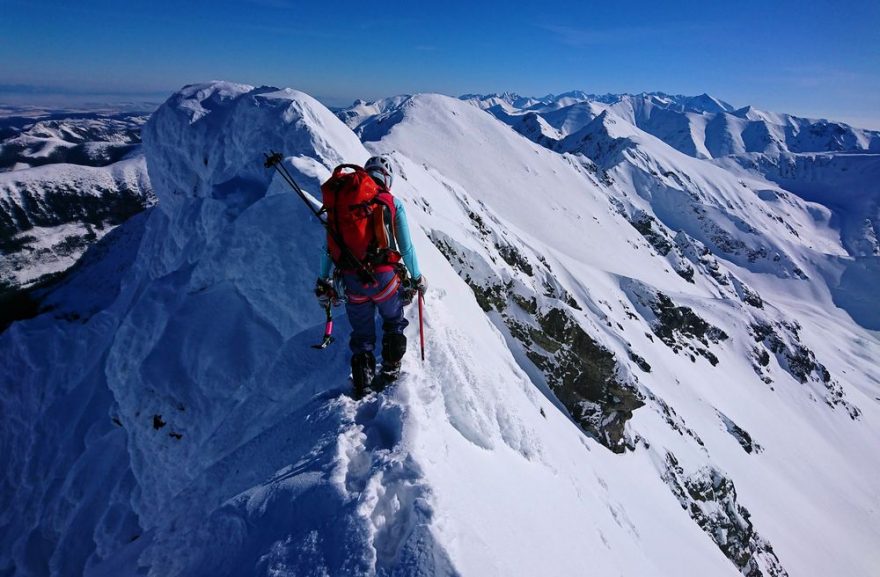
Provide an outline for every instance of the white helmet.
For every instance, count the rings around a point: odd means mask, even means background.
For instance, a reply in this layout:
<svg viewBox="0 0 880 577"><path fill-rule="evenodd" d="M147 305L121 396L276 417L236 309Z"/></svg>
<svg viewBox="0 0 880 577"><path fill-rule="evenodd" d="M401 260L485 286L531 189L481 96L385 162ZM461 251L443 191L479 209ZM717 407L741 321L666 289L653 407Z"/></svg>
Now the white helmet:
<svg viewBox="0 0 880 577"><path fill-rule="evenodd" d="M382 155L371 157L365 164L364 168L379 184L384 184L385 188L390 190L394 176L393 166L388 157Z"/></svg>

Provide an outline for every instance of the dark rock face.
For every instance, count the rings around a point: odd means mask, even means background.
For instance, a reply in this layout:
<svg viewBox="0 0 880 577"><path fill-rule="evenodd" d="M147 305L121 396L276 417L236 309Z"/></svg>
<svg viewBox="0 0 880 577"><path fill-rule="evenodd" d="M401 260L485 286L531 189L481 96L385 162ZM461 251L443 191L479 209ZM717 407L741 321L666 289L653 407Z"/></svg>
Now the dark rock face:
<svg viewBox="0 0 880 577"><path fill-rule="evenodd" d="M787 573L777 557L770 543L757 533L750 519L751 515L745 507L738 503L736 490L732 480L713 467L705 467L690 475L686 475L673 453L666 453L666 470L663 478L681 504L691 517L709 536L723 553L745 577L787 577Z"/></svg>
<svg viewBox="0 0 880 577"><path fill-rule="evenodd" d="M717 415L721 420L729 434L734 437L741 446L745 452L750 454L763 452L763 447L754 441L749 433L740 427L730 418L720 412L716 411Z"/></svg>
<svg viewBox="0 0 880 577"><path fill-rule="evenodd" d="M742 283L738 283L737 288L743 302L755 308L762 309L764 304L762 297L754 290Z"/></svg>
<svg viewBox="0 0 880 577"><path fill-rule="evenodd" d="M72 265L86 250L111 229L156 203L142 159L137 158L140 142L140 130L148 115L140 112L113 114L51 114L37 119L16 117L0 119L0 259L0 295L19 303L27 295L16 296L17 291L45 286Z"/></svg>
<svg viewBox="0 0 880 577"><path fill-rule="evenodd" d="M697 355L704 357L714 366L720 361L710 349L711 345L719 343L730 338L725 332L704 320L689 307L677 305L665 294L640 283L628 283L627 291L631 300L642 312L649 324L653 333L665 344L675 352L687 355L695 362Z"/></svg>
<svg viewBox="0 0 880 577"><path fill-rule="evenodd" d="M505 285L497 284L486 286L479 285L468 277L465 280L472 290L480 307L486 312L493 310L504 311L507 305L507 293L510 288Z"/></svg>
<svg viewBox="0 0 880 577"><path fill-rule="evenodd" d="M770 352L774 355L780 367L802 384L812 383L820 386L824 393L824 401L831 407L843 407L853 420L858 419L861 415L861 410L846 399L841 385L832 376L825 366L817 360L814 353L800 341L801 326L795 321L771 321L762 319L750 324L750 331L757 345L753 350L753 368L768 384L773 381L767 373L767 368L770 364Z"/></svg>
<svg viewBox="0 0 880 577"><path fill-rule="evenodd" d="M155 198L144 175L144 180L102 179L65 180L57 178L42 180L30 178L19 181L9 178L0 184L0 294L17 302L21 299L14 294L25 287L30 289L45 285L75 262L83 253L109 230L154 204Z"/></svg>
<svg viewBox="0 0 880 577"><path fill-rule="evenodd" d="M626 423L644 402L636 386L619 377L619 365L615 355L587 333L571 312L581 310L577 300L555 281L545 261L530 259L525 252L510 243L496 240L504 235L490 229L491 218L468 209L466 213L494 263L506 263L519 279L526 279L531 282L502 281L497 275L477 279L474 264L467 259L484 258L467 255L454 239L436 234L429 235L433 242L472 290L479 305L486 312L497 311L505 326L524 354L543 374L548 386L581 429L618 454L634 447L634 442L626 434ZM632 353L633 362L646 372L651 370L650 365L641 357Z"/></svg>
<svg viewBox="0 0 880 577"><path fill-rule="evenodd" d="M71 222L81 222L100 228L106 225L116 226L154 203L151 194L139 188L135 188L124 182L118 183L116 187L96 188L89 190L80 189L69 183L59 182L33 183L11 183L20 199L12 199L17 195L8 194L0 198L0 246L7 247L14 243L12 236L36 227L50 227Z"/></svg>
<svg viewBox="0 0 880 577"><path fill-rule="evenodd" d="M617 362L613 353L596 343L567 312L560 308L553 308L546 313L535 315L540 329L531 328L528 333L531 342L523 342L527 355L544 373L548 383L559 399L582 428L614 452L622 452L633 447L633 442L625 435L625 424L632 416L634 410L644 405L643 397L634 386L623 382L617 376Z"/></svg>
<svg viewBox="0 0 880 577"><path fill-rule="evenodd" d="M693 312L689 307L676 306L669 297L658 291L656 299L652 305L652 309L657 316L657 322L654 326L654 333L669 346L675 348L677 336L695 339L708 346L709 342L717 343L722 340L729 339L728 335L721 330L711 325Z"/></svg>
<svg viewBox="0 0 880 577"><path fill-rule="evenodd" d="M668 426L681 435L689 437L701 447L705 447L704 442L694 430L687 426L685 421L673 408L651 391L646 389L645 394L648 401L657 411L661 415Z"/></svg>
<svg viewBox="0 0 880 577"><path fill-rule="evenodd" d="M496 247L502 259L509 265L520 270L529 276L533 276L534 272L532 267L528 261L520 251L515 247L511 245L500 245Z"/></svg>
<svg viewBox="0 0 880 577"><path fill-rule="evenodd" d="M719 225L712 213L702 204L696 202L690 206L695 224L709 249L717 255L721 255L726 259L750 269L771 273L781 278L797 278L806 280L807 276L796 264L794 260L780 246L766 246L767 239L761 236L758 230L742 219L732 214L725 215L741 231L747 234L747 242L733 235Z"/></svg>
<svg viewBox="0 0 880 577"><path fill-rule="evenodd" d="M646 213L642 212L632 217L629 222L655 249L659 254L665 256L673 249L673 244L667 239L663 233L658 231L654 227L656 219Z"/></svg>
<svg viewBox="0 0 880 577"><path fill-rule="evenodd" d="M633 361L642 371L646 373L650 373L652 369L651 365L641 356L630 350L628 354L631 361Z"/></svg>
<svg viewBox="0 0 880 577"><path fill-rule="evenodd" d="M709 250L701 246L702 252L697 254L693 246L699 242L689 238L682 230L673 236L668 229L653 216L640 209L630 212L621 201L611 198L609 201L613 210L619 214L636 229L658 254L665 259L675 272L689 283L694 283L695 265L703 269L707 269L720 284L727 284L725 275L716 273L709 267L714 263L716 271L718 267L717 262L704 255L710 255Z"/></svg>

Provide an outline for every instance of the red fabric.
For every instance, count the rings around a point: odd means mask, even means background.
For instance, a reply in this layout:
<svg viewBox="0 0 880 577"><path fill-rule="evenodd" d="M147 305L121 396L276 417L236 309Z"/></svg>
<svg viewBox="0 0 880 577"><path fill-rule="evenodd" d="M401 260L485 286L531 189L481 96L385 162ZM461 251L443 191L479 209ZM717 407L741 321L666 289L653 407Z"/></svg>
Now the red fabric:
<svg viewBox="0 0 880 577"><path fill-rule="evenodd" d="M355 258L361 261L365 258L368 247L374 236L371 226L372 203L379 191L378 184L361 168L354 165L340 165L334 171L330 179L321 186L323 206L327 213L328 225L336 235L328 231L328 249L333 262L343 262L343 251L333 236L338 235Z"/></svg>
<svg viewBox="0 0 880 577"><path fill-rule="evenodd" d="M370 270L373 273L382 273L391 271L396 269L392 264L386 264L384 265L379 265L371 267ZM357 274L360 272L359 269L353 268L345 268L343 269L339 269L340 274ZM393 264L399 261L399 257L395 260L393 260Z"/></svg>
<svg viewBox="0 0 880 577"><path fill-rule="evenodd" d="M389 299L395 295L400 285L400 279L396 274L385 288L377 294L372 297L373 302L380 303Z"/></svg>
<svg viewBox="0 0 880 577"><path fill-rule="evenodd" d="M323 205L327 213L328 233L327 243L328 251L333 262L347 270L357 264L352 261L351 255L359 262L364 262L372 245L377 250L396 246L396 239L386 238L387 234L381 225L384 218L383 207L387 207L390 220L387 224L392 235L396 235L394 228L396 217L396 209L393 197L389 191L379 185L360 166L343 164L334 169L332 176L321 186ZM388 251L386 262L392 264L400 261L400 255L395 251ZM342 242L351 254L350 256L345 252L337 241L340 236ZM369 264L374 264L373 270L379 270L383 265L376 267L374 263L366 263L369 269Z"/></svg>
<svg viewBox="0 0 880 577"><path fill-rule="evenodd" d="M393 195L386 189L380 188L375 198L376 201L381 203L389 209L391 217L392 227L396 221L396 209Z"/></svg>

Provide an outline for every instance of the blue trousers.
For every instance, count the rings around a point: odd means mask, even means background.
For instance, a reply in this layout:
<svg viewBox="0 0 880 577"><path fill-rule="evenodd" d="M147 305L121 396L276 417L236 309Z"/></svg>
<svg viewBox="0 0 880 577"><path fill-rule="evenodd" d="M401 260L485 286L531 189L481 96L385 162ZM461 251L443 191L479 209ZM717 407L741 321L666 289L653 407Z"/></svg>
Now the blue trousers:
<svg viewBox="0 0 880 577"><path fill-rule="evenodd" d="M374 274L377 282L370 286L364 285L355 274L344 274L342 278L346 294L346 309L352 329L349 346L353 354L374 351L376 342L376 323L375 318L377 310L383 321L383 333L403 333L409 322L405 317L400 282L394 270Z"/></svg>

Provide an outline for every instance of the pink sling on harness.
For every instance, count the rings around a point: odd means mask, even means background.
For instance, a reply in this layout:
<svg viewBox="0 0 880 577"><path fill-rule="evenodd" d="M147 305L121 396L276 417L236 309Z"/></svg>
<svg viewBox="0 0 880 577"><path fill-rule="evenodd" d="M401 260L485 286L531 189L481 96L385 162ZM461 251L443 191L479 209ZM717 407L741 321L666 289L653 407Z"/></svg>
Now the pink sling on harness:
<svg viewBox="0 0 880 577"><path fill-rule="evenodd" d="M396 292L400 285L400 280L398 276L394 275L387 285L377 293L371 296L358 295L346 292L346 296L349 303L354 304L362 304L371 301L375 303L381 303L391 298Z"/></svg>

